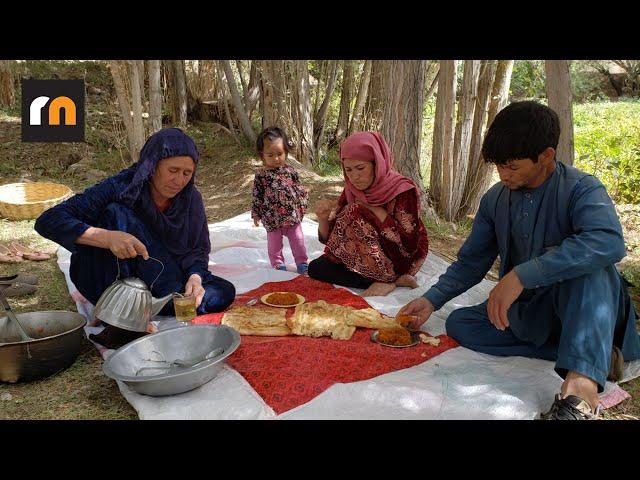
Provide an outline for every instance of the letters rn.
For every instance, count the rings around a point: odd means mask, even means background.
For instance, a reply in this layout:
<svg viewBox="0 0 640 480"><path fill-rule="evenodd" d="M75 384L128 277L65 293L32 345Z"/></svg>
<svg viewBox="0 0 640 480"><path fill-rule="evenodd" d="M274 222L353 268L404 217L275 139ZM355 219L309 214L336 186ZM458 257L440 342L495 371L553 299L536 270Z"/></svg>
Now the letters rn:
<svg viewBox="0 0 640 480"><path fill-rule="evenodd" d="M76 104L69 97L63 96L58 96L51 101L48 108L48 125L52 126L57 125L61 125L61 111L64 110L64 125L76 125ZM29 125L42 125L42 111L44 107L50 99L48 96L39 96L31 102L29 110Z"/></svg>

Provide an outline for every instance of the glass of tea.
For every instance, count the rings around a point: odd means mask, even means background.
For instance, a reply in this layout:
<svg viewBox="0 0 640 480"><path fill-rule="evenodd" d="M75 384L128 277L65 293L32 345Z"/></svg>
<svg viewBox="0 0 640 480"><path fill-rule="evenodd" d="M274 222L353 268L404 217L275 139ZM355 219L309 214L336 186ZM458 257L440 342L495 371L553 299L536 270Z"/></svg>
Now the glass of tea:
<svg viewBox="0 0 640 480"><path fill-rule="evenodd" d="M183 295L179 293L174 293L173 298L175 313L177 321L187 324L197 316L196 311L196 299L194 295Z"/></svg>

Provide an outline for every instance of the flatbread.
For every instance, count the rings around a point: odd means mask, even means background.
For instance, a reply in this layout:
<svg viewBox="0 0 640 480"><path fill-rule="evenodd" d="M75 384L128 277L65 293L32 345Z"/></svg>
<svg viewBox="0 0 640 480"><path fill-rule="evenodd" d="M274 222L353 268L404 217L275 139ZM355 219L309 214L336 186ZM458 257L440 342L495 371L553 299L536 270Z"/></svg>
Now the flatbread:
<svg viewBox="0 0 640 480"><path fill-rule="evenodd" d="M385 316L373 308L357 309L350 307L343 307L351 310L347 314L347 323L354 326L372 329L381 329L398 327L398 323L393 319L395 318Z"/></svg>
<svg viewBox="0 0 640 480"><path fill-rule="evenodd" d="M286 310L281 308L263 306L239 306L232 308L223 315L221 323L235 329L242 335L275 336L286 336L292 333L285 320Z"/></svg>
<svg viewBox="0 0 640 480"><path fill-rule="evenodd" d="M334 339L339 339L343 340L350 339L357 327L347 324L347 316L350 311L349 308L338 305L330 304L322 300L315 302L310 302L297 306L294 313L287 321L287 323L293 334L313 337L330 336Z"/></svg>

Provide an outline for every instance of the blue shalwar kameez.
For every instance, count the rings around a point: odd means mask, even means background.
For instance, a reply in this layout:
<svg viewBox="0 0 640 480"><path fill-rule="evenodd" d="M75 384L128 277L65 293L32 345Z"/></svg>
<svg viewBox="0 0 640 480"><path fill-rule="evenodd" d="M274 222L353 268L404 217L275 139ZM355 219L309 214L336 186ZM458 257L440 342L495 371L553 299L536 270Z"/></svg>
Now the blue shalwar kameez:
<svg viewBox="0 0 640 480"><path fill-rule="evenodd" d="M446 332L465 347L492 355L533 357L556 361L555 370L564 378L568 371L575 371L598 382L598 390L602 391L609 371L612 345L620 347L626 361L640 358L640 339L635 327L636 316L625 279L619 274L614 264L626 255L622 229L613 204L601 182L594 177L557 161L555 172L538 188L511 191L500 183L493 186L483 197L470 234L458 253L458 258L424 295L436 309L481 281L500 254L500 279L514 268L525 289L508 311L509 327L502 332L492 325L487 315L487 301L475 306L453 310L446 322Z"/></svg>

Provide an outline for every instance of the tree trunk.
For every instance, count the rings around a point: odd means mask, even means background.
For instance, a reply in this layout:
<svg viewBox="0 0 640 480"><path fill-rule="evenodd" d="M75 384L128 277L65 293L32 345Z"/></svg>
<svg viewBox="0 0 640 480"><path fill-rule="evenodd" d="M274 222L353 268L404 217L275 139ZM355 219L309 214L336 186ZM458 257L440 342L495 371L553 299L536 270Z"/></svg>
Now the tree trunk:
<svg viewBox="0 0 640 480"><path fill-rule="evenodd" d="M343 66L342 87L341 98L338 121L334 138L332 143L337 144L341 142L345 137L348 131L350 107L352 98L354 70L354 61L344 59Z"/></svg>
<svg viewBox="0 0 640 480"><path fill-rule="evenodd" d="M235 129L231 116L227 99L226 92L222 90L223 94L223 101L225 113L226 118L230 133L237 144L241 145L237 135ZM221 68L217 68L216 71L218 79L218 83L221 89L225 89L224 88L224 83L222 80Z"/></svg>
<svg viewBox="0 0 640 480"><path fill-rule="evenodd" d="M371 131L379 131L383 112L383 99L385 95L384 84L384 73L385 65L389 62L386 60L372 60L372 68L370 81L365 109L365 115L364 130Z"/></svg>
<svg viewBox="0 0 640 480"><path fill-rule="evenodd" d="M452 173L455 112L455 103L457 79L455 60L441 60L440 63L433 139L429 197L441 213L441 205L446 205L450 203L451 190L443 186L450 186Z"/></svg>
<svg viewBox="0 0 640 480"><path fill-rule="evenodd" d="M327 65L328 61L323 60L319 62L319 73L316 78L317 78L316 86L315 90L313 108L312 113L315 120L317 114L322 82L327 83Z"/></svg>
<svg viewBox="0 0 640 480"><path fill-rule="evenodd" d="M289 136L293 140L296 145L296 155L300 155L299 151L301 147L299 141L301 134L299 130L298 99L298 88L297 75L295 61L289 60L284 60L285 72L284 78L285 84L285 92L289 92L289 96L285 94L287 118L291 126L288 130Z"/></svg>
<svg viewBox="0 0 640 480"><path fill-rule="evenodd" d="M240 124L244 135L251 144L255 143L257 137L251 125L251 123L244 109L231 68L231 66L228 60L220 60L219 63L223 68L226 78L228 87L230 91L234 108L240 120Z"/></svg>
<svg viewBox="0 0 640 480"><path fill-rule="evenodd" d="M274 60L262 60L260 64L261 89L262 91L261 101L263 109L262 128L266 128L272 126L278 126L287 130L289 120L286 107L284 72L284 65L282 61Z"/></svg>
<svg viewBox="0 0 640 480"><path fill-rule="evenodd" d="M185 127L187 124L187 113L188 109L186 83L183 60L175 60L173 62L176 93L177 120L179 127Z"/></svg>
<svg viewBox="0 0 640 480"><path fill-rule="evenodd" d="M424 100L427 101L436 88L439 76L439 69L434 76L434 77L425 96Z"/></svg>
<svg viewBox="0 0 640 480"><path fill-rule="evenodd" d="M151 133L154 133L158 131L162 128L162 97L160 71L160 60L149 60L148 63L149 85L149 90L150 112L149 112L151 127Z"/></svg>
<svg viewBox="0 0 640 480"><path fill-rule="evenodd" d="M316 114L314 120L314 142L316 153L316 158L319 158L320 153L323 142L324 132L328 109L332 95L336 85L338 70L338 64L337 60L329 60L327 65L328 77L325 93L323 101Z"/></svg>
<svg viewBox="0 0 640 480"><path fill-rule="evenodd" d="M388 63L385 70L386 76L384 83L386 92L381 132L383 137L387 140L394 159L394 168L400 173L413 179L422 193L425 190L420 167L420 149L422 136L425 60L405 61L393 60Z"/></svg>
<svg viewBox="0 0 640 480"><path fill-rule="evenodd" d="M138 69L139 87L141 95L140 97L143 111L145 111L145 106L148 113L148 107L146 91L145 86L145 61L140 61L136 63Z"/></svg>
<svg viewBox="0 0 640 480"><path fill-rule="evenodd" d="M349 134L360 130L360 127L365 104L367 97L368 89L371 77L372 64L372 60L366 60L364 66L355 106L351 123L349 129Z"/></svg>
<svg viewBox="0 0 640 480"><path fill-rule="evenodd" d="M139 87L138 68L132 68L131 76L129 75L126 61L107 61L113 78L117 99L128 140L128 145L131 158L134 162L138 160L140 150L144 141L143 135L141 132L142 128L141 105ZM137 101L133 97L137 91ZM135 112L139 113L138 117Z"/></svg>
<svg viewBox="0 0 640 480"><path fill-rule="evenodd" d="M495 75L496 61L486 60L481 62L478 84L478 90L477 103L473 121L472 136L469 158L469 166L463 199L463 215L475 213L479 204L479 200L486 190L491 177L492 165L485 163L481 154L481 149L489 106L490 96Z"/></svg>
<svg viewBox="0 0 640 480"><path fill-rule="evenodd" d="M548 101L548 106L557 113L560 121L560 137L558 146L555 158L569 165L573 165L574 161L574 140L573 131L572 98L571 82L568 61L564 60L545 60L546 84L546 89Z"/></svg>
<svg viewBox="0 0 640 480"><path fill-rule="evenodd" d="M145 133L142 115L142 99L143 93L140 89L141 82L140 78L142 60L129 61L129 63L131 70L131 90L133 118L132 120L134 140L135 140L134 148L132 153L135 152L135 159L139 158L139 153L144 143L145 137Z"/></svg>
<svg viewBox="0 0 640 480"><path fill-rule="evenodd" d="M257 67L257 61L251 61L248 87L247 88L247 95L245 99L244 103L246 107L247 116L251 119L252 114L255 109L260 97L260 82L259 73Z"/></svg>
<svg viewBox="0 0 640 480"><path fill-rule="evenodd" d="M464 189L469 163L469 156L474 115L476 103L480 62L475 60L466 60L464 64L462 92L458 107L458 120L454 140L454 151L452 168L450 169L451 175L450 182L443 182L443 189L449 189L452 193L444 197L449 199L449 203L442 203L441 208L447 221L454 221L457 217L463 197Z"/></svg>
<svg viewBox="0 0 640 480"><path fill-rule="evenodd" d="M15 102L15 93L13 75L11 69L11 62L8 60L0 60L0 107L12 107Z"/></svg>
<svg viewBox="0 0 640 480"><path fill-rule="evenodd" d="M217 91L219 83L217 76L216 60L202 60L202 72L203 76L201 88L201 94L203 99L208 100L212 100L217 98Z"/></svg>
<svg viewBox="0 0 640 480"><path fill-rule="evenodd" d="M247 84L244 78L241 60L237 60L235 61L238 72L238 73L240 80L243 94L243 98L247 98L246 97L248 93L248 89Z"/></svg>
<svg viewBox="0 0 640 480"><path fill-rule="evenodd" d="M514 64L514 60L499 60L496 69L494 84L492 88L490 104L488 113L487 126L490 126L498 112L505 107L508 101L509 91L512 73Z"/></svg>
<svg viewBox="0 0 640 480"><path fill-rule="evenodd" d="M304 164L310 166L315 164L313 134L313 129L311 109L309 80L308 63L306 60L295 61L296 71L298 99L297 103L298 113L298 123L300 154L299 161Z"/></svg>

